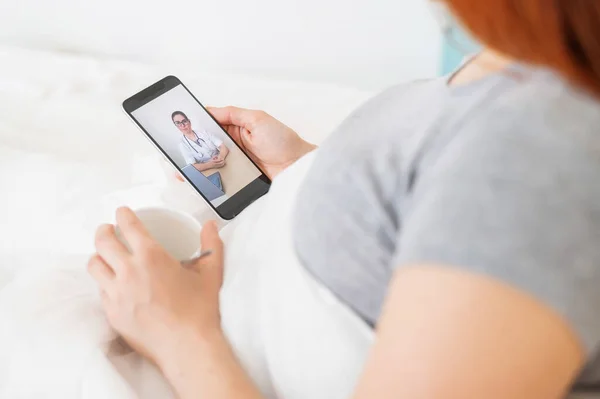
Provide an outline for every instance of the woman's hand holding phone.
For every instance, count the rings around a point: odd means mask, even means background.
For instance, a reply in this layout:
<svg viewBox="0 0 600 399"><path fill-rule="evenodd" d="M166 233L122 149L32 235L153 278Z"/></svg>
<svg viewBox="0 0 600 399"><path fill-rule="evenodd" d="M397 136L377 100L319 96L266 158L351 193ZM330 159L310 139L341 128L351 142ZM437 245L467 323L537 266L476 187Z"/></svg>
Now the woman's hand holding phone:
<svg viewBox="0 0 600 399"><path fill-rule="evenodd" d="M316 146L303 140L296 132L270 115L263 111L244 109L230 106L221 108L211 107L207 109L218 122L245 152L267 175L271 179L308 152L314 150ZM179 181L184 181L181 175L177 172L176 177Z"/></svg>
<svg viewBox="0 0 600 399"><path fill-rule="evenodd" d="M208 110L217 121L246 153L267 175L271 179L308 152L314 150L316 146L305 141L292 129L263 111L244 109L230 106L222 108L208 108Z"/></svg>

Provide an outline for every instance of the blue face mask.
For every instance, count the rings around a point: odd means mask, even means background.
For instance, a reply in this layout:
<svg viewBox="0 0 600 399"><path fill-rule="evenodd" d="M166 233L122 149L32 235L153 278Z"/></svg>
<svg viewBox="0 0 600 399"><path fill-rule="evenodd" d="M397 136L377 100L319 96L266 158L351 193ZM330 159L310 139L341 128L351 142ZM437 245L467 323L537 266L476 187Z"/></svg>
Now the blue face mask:
<svg viewBox="0 0 600 399"><path fill-rule="evenodd" d="M440 25L443 36L443 48L441 72L444 75L454 71L463 61L466 56L477 53L482 47L462 29L452 14L444 4L436 3L432 5L434 14Z"/></svg>

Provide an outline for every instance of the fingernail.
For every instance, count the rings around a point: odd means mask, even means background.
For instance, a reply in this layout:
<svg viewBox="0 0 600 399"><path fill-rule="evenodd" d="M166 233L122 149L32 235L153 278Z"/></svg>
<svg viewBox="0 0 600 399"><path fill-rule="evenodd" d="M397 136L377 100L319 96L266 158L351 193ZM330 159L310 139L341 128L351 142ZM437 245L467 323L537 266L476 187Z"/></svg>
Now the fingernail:
<svg viewBox="0 0 600 399"><path fill-rule="evenodd" d="M209 228L216 229L217 229L217 222L215 220L211 220L206 223L209 225Z"/></svg>
<svg viewBox="0 0 600 399"><path fill-rule="evenodd" d="M131 212L133 212L129 208L125 206L118 207L116 213L129 214Z"/></svg>
<svg viewBox="0 0 600 399"><path fill-rule="evenodd" d="M115 226L112 224L103 224L98 227L98 231L102 233L102 234L111 233L115 231Z"/></svg>

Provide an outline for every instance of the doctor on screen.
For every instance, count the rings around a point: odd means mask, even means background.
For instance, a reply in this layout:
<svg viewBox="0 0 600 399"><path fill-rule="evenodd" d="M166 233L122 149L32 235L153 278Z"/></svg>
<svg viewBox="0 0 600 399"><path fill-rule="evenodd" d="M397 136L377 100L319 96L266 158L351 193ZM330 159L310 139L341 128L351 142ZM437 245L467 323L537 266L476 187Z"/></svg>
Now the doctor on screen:
<svg viewBox="0 0 600 399"><path fill-rule="evenodd" d="M200 130L193 130L190 119L181 111L176 111L172 113L172 121L182 134L181 141L179 145L181 154L188 165L192 165L201 172L207 170L225 166L225 160L229 153L227 146L218 138L214 135L206 131Z"/></svg>

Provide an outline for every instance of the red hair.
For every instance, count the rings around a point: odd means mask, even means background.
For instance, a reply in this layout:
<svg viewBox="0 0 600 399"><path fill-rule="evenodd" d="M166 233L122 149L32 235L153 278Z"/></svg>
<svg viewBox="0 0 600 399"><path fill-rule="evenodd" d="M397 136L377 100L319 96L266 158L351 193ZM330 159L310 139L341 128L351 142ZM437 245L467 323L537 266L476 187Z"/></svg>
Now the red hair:
<svg viewBox="0 0 600 399"><path fill-rule="evenodd" d="M509 57L525 62L549 67L557 71L568 79L600 96L600 0L444 0L457 18L485 45Z"/></svg>

